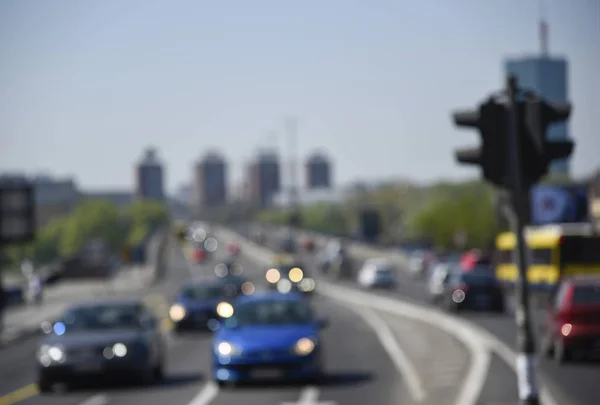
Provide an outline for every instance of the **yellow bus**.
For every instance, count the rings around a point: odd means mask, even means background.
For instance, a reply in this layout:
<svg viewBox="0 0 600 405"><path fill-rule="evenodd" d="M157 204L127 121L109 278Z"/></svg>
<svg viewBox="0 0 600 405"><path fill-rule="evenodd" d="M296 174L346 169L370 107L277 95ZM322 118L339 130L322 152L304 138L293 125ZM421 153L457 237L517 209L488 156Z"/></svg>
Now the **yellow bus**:
<svg viewBox="0 0 600 405"><path fill-rule="evenodd" d="M583 274L595 274L600 275L600 235L594 234L591 224L561 224L526 228L525 235L527 248L526 253L528 258L529 266L527 273L528 281L532 287L551 290L565 277ZM497 280L512 286L518 279L518 270L515 264L514 250L516 243L516 238L513 232L505 232L498 235L496 239L496 254L495 260Z"/></svg>

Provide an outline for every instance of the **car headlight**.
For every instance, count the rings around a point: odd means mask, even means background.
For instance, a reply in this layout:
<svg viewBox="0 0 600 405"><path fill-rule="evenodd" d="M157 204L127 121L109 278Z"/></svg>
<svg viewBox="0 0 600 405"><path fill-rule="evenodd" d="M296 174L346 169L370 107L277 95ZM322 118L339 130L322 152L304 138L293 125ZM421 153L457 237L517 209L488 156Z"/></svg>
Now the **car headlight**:
<svg viewBox="0 0 600 405"><path fill-rule="evenodd" d="M297 355L302 356L306 356L310 354L315 350L316 344L315 340L308 338L302 338L298 340L294 346L294 351Z"/></svg>
<svg viewBox="0 0 600 405"><path fill-rule="evenodd" d="M175 322L179 322L180 321L184 318L186 314L186 310L183 306L179 304L176 304L170 307L169 314L170 318Z"/></svg>
<svg viewBox="0 0 600 405"><path fill-rule="evenodd" d="M303 279L304 275L303 272L300 268L296 267L294 267L289 271L289 275L288 276L291 282L298 283Z"/></svg>
<svg viewBox="0 0 600 405"><path fill-rule="evenodd" d="M280 272L277 269L274 268L270 269L266 272L266 278L268 282L272 284L276 284L281 278Z"/></svg>
<svg viewBox="0 0 600 405"><path fill-rule="evenodd" d="M42 345L39 350L38 354L39 360L43 365L47 366L54 362L63 363L66 359L66 354L64 348L60 346L46 345Z"/></svg>
<svg viewBox="0 0 600 405"><path fill-rule="evenodd" d="M311 278L304 278L299 284L299 289L303 292L310 292L314 291L316 286L316 282Z"/></svg>
<svg viewBox="0 0 600 405"><path fill-rule="evenodd" d="M216 348L217 348L217 352L221 355L225 356L229 356L234 355L240 353L240 352L239 348L231 343L223 341L218 344Z"/></svg>
<svg viewBox="0 0 600 405"><path fill-rule="evenodd" d="M216 310L217 314L221 317L226 319L231 317L233 316L235 311L233 307L230 303L226 302L222 302L217 305Z"/></svg>

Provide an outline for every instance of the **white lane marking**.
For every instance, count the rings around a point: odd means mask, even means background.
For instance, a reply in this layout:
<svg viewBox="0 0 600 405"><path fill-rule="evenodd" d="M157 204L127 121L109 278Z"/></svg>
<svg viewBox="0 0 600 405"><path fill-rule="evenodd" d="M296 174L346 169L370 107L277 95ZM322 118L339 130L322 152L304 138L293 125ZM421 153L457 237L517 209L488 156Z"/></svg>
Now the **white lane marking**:
<svg viewBox="0 0 600 405"><path fill-rule="evenodd" d="M337 405L336 401L319 401L320 391L317 387L311 386L307 386L301 391L300 396L298 402L282 402L282 405Z"/></svg>
<svg viewBox="0 0 600 405"><path fill-rule="evenodd" d="M375 333L397 369L406 383L407 388L413 400L418 403L423 402L427 396L420 376L415 367L404 351L400 346L393 333L383 319L380 318L374 311L349 307L355 312L368 324Z"/></svg>
<svg viewBox="0 0 600 405"><path fill-rule="evenodd" d="M457 328L453 331L447 328L441 328L456 337L464 343L464 339L483 344L494 352L507 364L516 372L516 352L495 336L483 328L476 325L472 322L465 321L445 315L445 319L452 322ZM259 262L263 263L267 263L273 254L263 247L257 245L240 235L232 232L225 228L219 227L218 232L225 234L224 239L235 239L243 241L246 245L245 252ZM468 385L474 387L474 383L467 383L471 378L475 379L475 374L481 371L485 359L480 357L477 368L472 366L467 379L461 391L461 398L466 398L474 393L469 393ZM544 385L540 387L540 394L542 402L547 405L559 405L558 401L553 397L551 392L547 387L549 381L546 379L543 380ZM491 360L488 353L487 366L483 370L482 377L484 385L489 369L489 364ZM419 313L423 310L427 310L430 314L435 312L418 305L412 306L420 309ZM390 302L396 302L403 306L408 303L398 300L386 299ZM354 293L353 289L345 288L344 290ZM416 319L420 318L413 315L411 318ZM370 298L361 300L369 302ZM435 326L435 322L427 322ZM479 392L484 387L480 386ZM394 313L397 311L389 311L388 312ZM460 405L460 401L455 404ZM476 363L473 359L472 364Z"/></svg>
<svg viewBox="0 0 600 405"><path fill-rule="evenodd" d="M105 405L109 403L109 400L107 396L103 395L96 395L94 396L89 398L79 404L80 405Z"/></svg>
<svg viewBox="0 0 600 405"><path fill-rule="evenodd" d="M462 385L454 405L473 405L477 403L488 375L491 358L491 354L483 339L473 331L466 322L461 322L457 319L451 318L446 315L421 306L392 299L355 291L321 282L321 293L335 299L354 305L360 305L384 311L391 314L423 322L443 330L454 336L464 344L471 353L471 365Z"/></svg>
<svg viewBox="0 0 600 405"><path fill-rule="evenodd" d="M208 382L202 389L187 405L208 405L217 397L219 393L219 389L218 385L213 382Z"/></svg>

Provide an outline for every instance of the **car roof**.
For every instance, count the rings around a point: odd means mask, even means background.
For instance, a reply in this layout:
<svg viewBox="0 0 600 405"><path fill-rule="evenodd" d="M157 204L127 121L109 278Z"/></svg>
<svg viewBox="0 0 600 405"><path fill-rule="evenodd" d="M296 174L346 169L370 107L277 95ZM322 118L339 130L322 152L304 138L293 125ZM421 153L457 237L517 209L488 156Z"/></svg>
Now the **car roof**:
<svg viewBox="0 0 600 405"><path fill-rule="evenodd" d="M235 300L235 304L239 304L253 302L275 301L288 302L297 301L301 301L304 299L302 295L297 293L290 293L266 292L259 292L248 296L241 296Z"/></svg>
<svg viewBox="0 0 600 405"><path fill-rule="evenodd" d="M67 310L81 309L99 307L124 306L134 306L138 305L140 306L144 306L144 302L142 300L134 298L124 298L120 299L97 299L93 301L83 301L69 306Z"/></svg>
<svg viewBox="0 0 600 405"><path fill-rule="evenodd" d="M371 259L367 259L365 262L366 265L372 265L377 267L382 266L391 266L392 262L388 259L384 258L373 258Z"/></svg>
<svg viewBox="0 0 600 405"><path fill-rule="evenodd" d="M579 275L569 278L569 282L574 285L576 286L593 285L600 285L600 275Z"/></svg>
<svg viewBox="0 0 600 405"><path fill-rule="evenodd" d="M216 280L213 279L208 281L204 280L205 281L195 280L193 281L185 284L180 287L180 290L183 290L192 287L192 288L197 287L215 287L219 288L222 287L222 283L223 283L222 279Z"/></svg>

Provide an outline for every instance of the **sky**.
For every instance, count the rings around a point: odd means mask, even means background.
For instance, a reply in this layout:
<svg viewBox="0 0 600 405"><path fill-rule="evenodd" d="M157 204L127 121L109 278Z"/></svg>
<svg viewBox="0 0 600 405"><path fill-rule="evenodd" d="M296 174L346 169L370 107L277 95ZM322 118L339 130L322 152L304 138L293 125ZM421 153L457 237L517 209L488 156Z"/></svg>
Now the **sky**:
<svg viewBox="0 0 600 405"><path fill-rule="evenodd" d="M461 168L454 162L453 149L478 144L477 132L456 129L451 122L451 110L472 107L503 86L503 59L539 52L538 21L541 13L539 0L326 0L241 0L219 1L197 0L87 0L1 0L0 9L0 172L46 173L55 176L75 176L80 187L91 190L126 189L134 187L134 166L147 146L155 146L166 167L166 186L171 192L191 180L193 163L208 150L218 150L228 158L232 183L240 180L245 165L260 147L277 147L287 156L286 119L297 119L298 156L304 157L315 149L327 151L334 163L335 182L410 179L421 182L477 176L477 169ZM572 165L574 175L586 175L600 166L600 0L545 0L544 13L549 24L551 55L567 57L569 64L569 94L574 107L569 129L577 143Z"/></svg>

